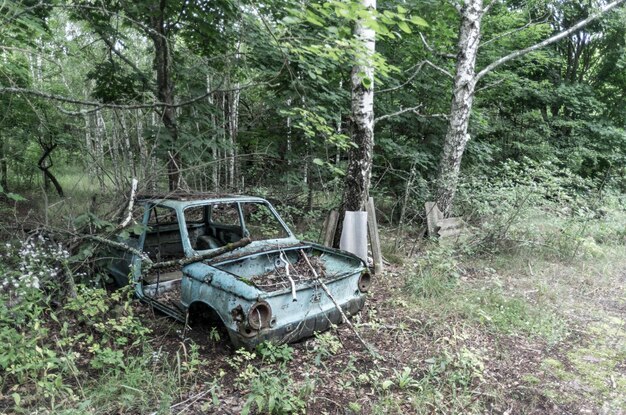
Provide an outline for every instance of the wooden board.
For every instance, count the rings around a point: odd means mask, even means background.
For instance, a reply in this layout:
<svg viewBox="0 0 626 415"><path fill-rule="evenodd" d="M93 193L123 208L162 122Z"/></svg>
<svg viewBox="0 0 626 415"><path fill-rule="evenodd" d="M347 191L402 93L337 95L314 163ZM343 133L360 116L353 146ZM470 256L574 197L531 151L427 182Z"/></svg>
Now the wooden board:
<svg viewBox="0 0 626 415"><path fill-rule="evenodd" d="M378 229L376 216L375 211L373 198L370 197L366 206L366 210L368 215L368 231L371 245L372 253L374 264L374 273L379 274L383 269L383 262Z"/></svg>
<svg viewBox="0 0 626 415"><path fill-rule="evenodd" d="M336 231L338 220L338 212L335 210L331 210L325 222L324 229L324 234L323 245L328 247L332 247Z"/></svg>
<svg viewBox="0 0 626 415"><path fill-rule="evenodd" d="M437 232L440 238L455 238L459 236L464 229L465 225L463 221L460 217L454 217L452 218L446 218L441 220L437 222L438 232Z"/></svg>
<svg viewBox="0 0 626 415"><path fill-rule="evenodd" d="M435 202L425 202L425 207L427 223L428 236L432 238L437 237L437 230L438 222L443 219L443 215Z"/></svg>

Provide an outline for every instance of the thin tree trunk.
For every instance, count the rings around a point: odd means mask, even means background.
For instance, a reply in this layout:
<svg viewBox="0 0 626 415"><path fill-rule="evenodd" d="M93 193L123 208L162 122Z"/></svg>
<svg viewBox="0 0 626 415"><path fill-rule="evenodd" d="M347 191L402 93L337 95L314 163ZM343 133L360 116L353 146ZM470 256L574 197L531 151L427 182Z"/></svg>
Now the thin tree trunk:
<svg viewBox="0 0 626 415"><path fill-rule="evenodd" d="M211 182L212 182L210 187L213 191L218 192L219 190L219 165L218 144L217 121L216 116L212 111L211 116L211 123L213 135L210 145L211 147L212 162L211 171ZM214 106L215 102L215 94L210 94L207 99L210 106ZM211 89L211 79L209 75L207 75L207 94Z"/></svg>
<svg viewBox="0 0 626 415"><path fill-rule="evenodd" d="M8 184L8 164L7 159L5 139L0 136L0 185L5 193L9 191Z"/></svg>
<svg viewBox="0 0 626 415"><path fill-rule="evenodd" d="M228 102L229 106L228 113L228 124L229 146L229 185L231 189L235 189L239 186L239 182L237 179L237 150L236 145L237 145L239 105L240 94L238 90L238 83L235 83L235 89L229 93L229 98Z"/></svg>
<svg viewBox="0 0 626 415"><path fill-rule="evenodd" d="M118 114L120 123L122 128L122 132L124 139L124 143L125 157L127 161L128 166L132 174L132 177L137 178L137 173L135 165L135 158L133 149L131 143L129 131L126 119L125 111L119 111Z"/></svg>
<svg viewBox="0 0 626 415"><path fill-rule="evenodd" d="M364 210L369 197L369 192L373 158L374 136L374 69L372 61L375 50L375 31L368 26L363 18L355 22L354 33L355 38L362 42L364 55L364 64L354 66L351 75L351 105L352 117L351 136L352 142L357 145L349 150L349 162L345 178L342 208L334 244L339 242L343 221L344 212ZM366 10L376 11L376 0L361 0L361 4Z"/></svg>
<svg viewBox="0 0 626 415"><path fill-rule="evenodd" d="M482 0L467 0L463 9L458 45L458 53L454 83L453 97L451 106L448 129L445 137L444 146L440 162L438 184L438 194L437 198L439 207L444 214L448 216L457 188L462 158L466 145L470 138L468 131L469 122L471 113L476 82L475 75L475 68L476 58L480 41L480 30L483 13L482 6Z"/></svg>
<svg viewBox="0 0 626 415"><path fill-rule="evenodd" d="M58 145L54 144L47 147L42 146L44 152L40 158L38 162L38 168L43 172L45 182L50 181L53 185L59 196L59 197L63 198L64 194L63 190L60 184L56 178L49 170L53 166L50 155L51 153ZM47 160L51 160L48 163Z"/></svg>
<svg viewBox="0 0 626 415"><path fill-rule="evenodd" d="M594 13L570 27L544 40L526 48L515 51L490 63L476 74L475 69L475 63L478 46L480 39L480 27L482 18L485 12L482 8L482 0L467 0L461 10L462 15L458 46L459 50L451 109L448 130L446 135L439 169L438 190L438 204L440 209L445 215L449 215L457 188L462 157L469 138L468 131L469 119L471 112L476 84L486 75L501 65L558 41L578 31L590 23L626 1L626 0L615 0L602 6ZM552 108L553 115L557 116L559 105Z"/></svg>
<svg viewBox="0 0 626 415"><path fill-rule="evenodd" d="M178 130L176 112L174 106L174 82L171 75L171 59L170 44L164 16L165 16L166 0L160 0L160 2L152 7L151 26L150 36L155 49L155 54L154 61L156 72L157 96L160 102L167 104L162 109L160 115L162 122L169 134L170 150L168 154L167 166L168 184L169 190L173 191L179 188L181 184L181 159L176 144L178 140Z"/></svg>

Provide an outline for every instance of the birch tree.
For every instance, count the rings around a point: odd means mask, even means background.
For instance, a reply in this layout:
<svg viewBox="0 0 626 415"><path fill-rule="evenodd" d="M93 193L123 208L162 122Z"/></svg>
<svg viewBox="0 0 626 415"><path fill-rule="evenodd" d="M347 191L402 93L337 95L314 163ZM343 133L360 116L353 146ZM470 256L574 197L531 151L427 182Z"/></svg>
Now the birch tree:
<svg viewBox="0 0 626 415"><path fill-rule="evenodd" d="M501 65L556 42L580 30L590 23L621 4L626 0L615 0L602 6L594 13L570 27L542 41L524 49L515 51L490 63L476 73L476 59L480 43L481 25L482 19L493 2L484 7L483 0L467 0L457 8L461 14L461 21L457 46L458 51L452 101L449 117L449 121L439 168L437 199L439 207L445 215L449 215L458 184L462 157L470 137L468 129L476 85L483 77Z"/></svg>
<svg viewBox="0 0 626 415"><path fill-rule="evenodd" d="M355 145L349 152L349 162L345 178L345 184L343 198L343 210L354 211L363 210L368 199L373 158L374 136L374 65L372 61L375 51L375 30L367 24L365 18L360 18L355 21L354 36L362 46L363 53L359 58L359 62L353 66L351 74L351 107L352 117L351 140ZM360 0L362 7L370 12L376 12L376 0Z"/></svg>

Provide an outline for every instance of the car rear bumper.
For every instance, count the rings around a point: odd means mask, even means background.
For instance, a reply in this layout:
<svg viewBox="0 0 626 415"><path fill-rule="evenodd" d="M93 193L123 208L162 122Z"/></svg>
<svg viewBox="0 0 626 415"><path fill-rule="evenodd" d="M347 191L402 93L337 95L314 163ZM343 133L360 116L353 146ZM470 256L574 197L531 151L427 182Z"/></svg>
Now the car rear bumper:
<svg viewBox="0 0 626 415"><path fill-rule="evenodd" d="M252 336L246 336L235 330L228 328L229 335L232 343L236 348L243 347L249 349L253 349L259 344L265 341L270 341L274 343L291 343L313 335L316 332L321 332L327 330L333 324L339 324L343 321L341 315L335 306L332 309L318 313L303 320L298 323L292 323L267 329L264 329ZM341 305L342 309L347 316L352 316L362 309L365 302L365 296L362 295Z"/></svg>

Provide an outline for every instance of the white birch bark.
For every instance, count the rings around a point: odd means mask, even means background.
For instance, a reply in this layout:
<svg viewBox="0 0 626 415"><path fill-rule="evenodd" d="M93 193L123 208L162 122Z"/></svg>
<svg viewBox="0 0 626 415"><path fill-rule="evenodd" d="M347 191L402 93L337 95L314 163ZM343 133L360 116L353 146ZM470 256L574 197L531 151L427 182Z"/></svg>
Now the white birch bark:
<svg viewBox="0 0 626 415"><path fill-rule="evenodd" d="M216 192L220 191L219 190L219 164L218 145L217 124L217 120L216 115L212 113L211 116L211 122L213 134L211 141L212 166L211 171L211 189ZM214 94L210 94L207 98L209 105L212 106L215 104ZM211 80L210 75L207 75L206 81L207 85L207 94L211 89Z"/></svg>
<svg viewBox="0 0 626 415"><path fill-rule="evenodd" d="M237 153L236 149L238 132L238 122L240 93L238 89L239 87L239 83L234 83L234 90L230 92L228 102L229 106L228 113L228 127L229 143L228 166L229 187L232 189L236 189L239 185L237 178L237 174L236 161Z"/></svg>
<svg viewBox="0 0 626 415"><path fill-rule="evenodd" d="M461 17L461 24L458 45L458 53L452 103L450 112L448 129L446 135L439 170L437 203L445 216L449 215L458 184L462 157L469 138L468 129L476 84L487 74L503 64L558 41L574 33L626 1L626 0L615 0L600 7L596 12L567 29L529 47L512 53L496 60L477 73L475 69L476 57L480 40L481 21L485 11L482 0L466 0L464 5L460 7Z"/></svg>
<svg viewBox="0 0 626 415"><path fill-rule="evenodd" d="M458 43L458 52L454 82L454 87L448 127L445 139L440 165L438 184L438 204L442 212L447 216L451 207L457 188L462 157L466 145L470 138L468 128L476 83L475 74L475 66L480 38L481 21L483 14L482 0L467 0L461 10L462 17Z"/></svg>
<svg viewBox="0 0 626 415"><path fill-rule="evenodd" d="M351 149L348 168L345 180L344 199L344 210L355 211L363 210L368 200L372 166L374 139L374 77L373 56L375 52L375 31L366 25L364 20L357 20L353 32L355 37L362 45L362 54L359 58L359 63L353 67L351 77L351 94L352 128L351 135L352 141L356 144L356 148ZM376 0L361 0L361 5L365 8L372 11L376 10Z"/></svg>

